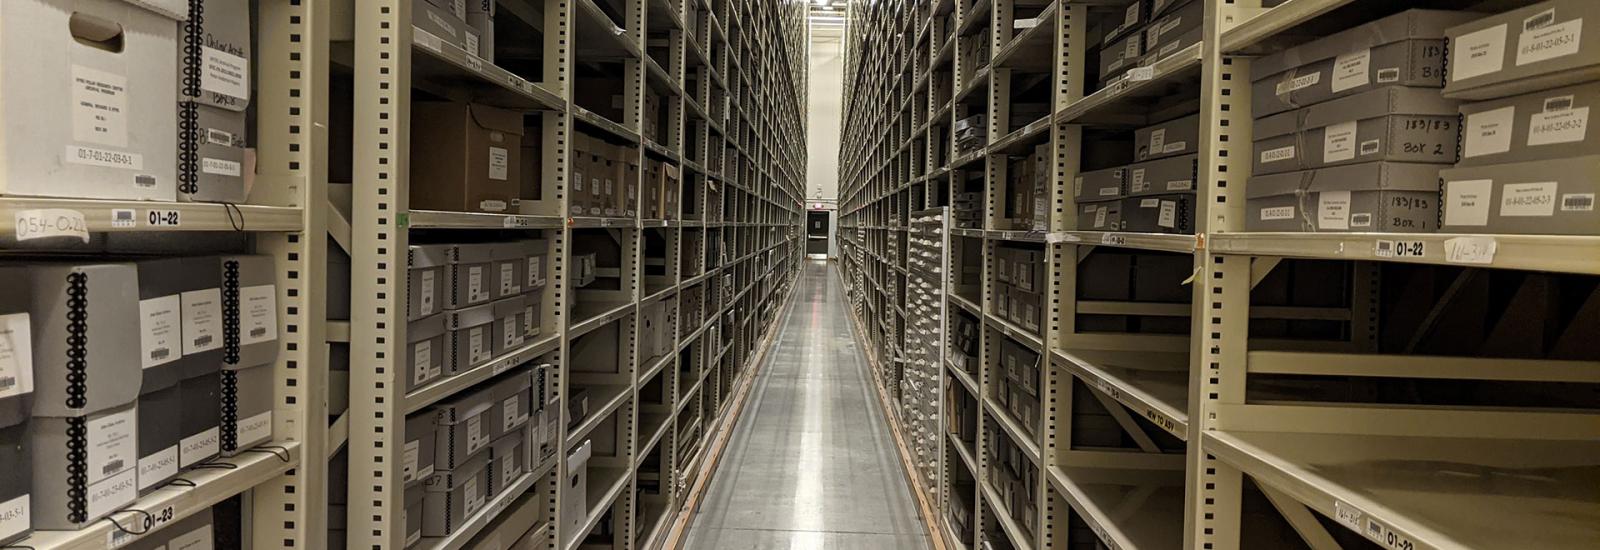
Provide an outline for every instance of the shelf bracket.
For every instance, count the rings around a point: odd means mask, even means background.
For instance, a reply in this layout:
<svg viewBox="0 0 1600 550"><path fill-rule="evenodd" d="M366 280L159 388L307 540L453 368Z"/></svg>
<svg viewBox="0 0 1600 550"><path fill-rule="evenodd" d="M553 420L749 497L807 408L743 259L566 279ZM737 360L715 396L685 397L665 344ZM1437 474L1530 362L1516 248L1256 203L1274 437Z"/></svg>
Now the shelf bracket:
<svg viewBox="0 0 1600 550"><path fill-rule="evenodd" d="M1271 503L1302 538L1312 550L1339 550L1342 548L1310 511L1307 507L1286 494L1258 482L1257 487L1263 492Z"/></svg>
<svg viewBox="0 0 1600 550"><path fill-rule="evenodd" d="M1258 257L1253 259L1251 263L1250 284L1250 288L1253 289L1257 286L1282 262L1283 257Z"/></svg>

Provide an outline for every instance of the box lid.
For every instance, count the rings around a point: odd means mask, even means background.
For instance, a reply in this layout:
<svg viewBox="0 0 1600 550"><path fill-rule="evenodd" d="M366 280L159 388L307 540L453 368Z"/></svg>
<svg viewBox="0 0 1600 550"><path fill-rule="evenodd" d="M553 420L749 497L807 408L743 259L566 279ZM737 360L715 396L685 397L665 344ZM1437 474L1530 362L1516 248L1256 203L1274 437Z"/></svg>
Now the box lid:
<svg viewBox="0 0 1600 550"><path fill-rule="evenodd" d="M1324 127L1339 123L1377 118L1389 115L1416 115L1455 116L1461 102L1444 98L1435 89L1391 86L1372 90L1349 96L1258 119L1254 122L1253 139L1257 141L1292 134L1299 131Z"/></svg>
<svg viewBox="0 0 1600 550"><path fill-rule="evenodd" d="M407 323L407 343L414 343L433 338L439 336L444 333L447 327L447 315L443 313L436 313L432 315Z"/></svg>
<svg viewBox="0 0 1600 550"><path fill-rule="evenodd" d="M459 330L479 326L493 322L496 317L495 303L487 303L476 306L453 310L448 310L443 313L447 318L447 327L451 330Z"/></svg>
<svg viewBox="0 0 1600 550"><path fill-rule="evenodd" d="M1456 11L1412 9L1254 60L1251 69L1253 80L1259 81L1301 66L1365 49L1410 39L1443 39L1447 28L1483 17L1479 13Z"/></svg>
<svg viewBox="0 0 1600 550"><path fill-rule="evenodd" d="M480 104L468 104L468 111L475 124L482 128L499 132L521 136L524 132L523 116L520 112L501 109Z"/></svg>
<svg viewBox="0 0 1600 550"><path fill-rule="evenodd" d="M527 302L521 294L491 302L494 318L498 319L510 317L523 312Z"/></svg>
<svg viewBox="0 0 1600 550"><path fill-rule="evenodd" d="M461 264L482 263L492 261L494 252L493 244L486 243L468 244L445 245L450 247L449 264Z"/></svg>
<svg viewBox="0 0 1600 550"><path fill-rule="evenodd" d="M585 439L582 444L576 447L568 456L566 462L567 474L569 477L573 473L587 467L587 462L592 456L592 439Z"/></svg>
<svg viewBox="0 0 1600 550"><path fill-rule="evenodd" d="M490 409L493 402L491 388L482 388L455 396L434 406L436 414L434 421L435 425L451 425L460 423L482 414Z"/></svg>
<svg viewBox="0 0 1600 550"><path fill-rule="evenodd" d="M524 372L519 371L494 383L491 391L493 401L498 402L523 392L531 388L532 378Z"/></svg>
<svg viewBox="0 0 1600 550"><path fill-rule="evenodd" d="M496 261L508 261L525 259L528 254L524 249L524 245L520 242L500 242L491 244L491 257Z"/></svg>
<svg viewBox="0 0 1600 550"><path fill-rule="evenodd" d="M185 0L124 0L125 2L148 9L149 10L179 21L188 21L189 3Z"/></svg>
<svg viewBox="0 0 1600 550"><path fill-rule="evenodd" d="M413 269L435 267L445 265L451 262L452 254L452 245L410 245L408 249L408 267Z"/></svg>
<svg viewBox="0 0 1600 550"><path fill-rule="evenodd" d="M515 244L525 257L548 255L548 245L547 241L540 239L519 240Z"/></svg>
<svg viewBox="0 0 1600 550"><path fill-rule="evenodd" d="M1250 178L1246 197L1252 199L1273 196L1329 191L1413 191L1436 192L1439 188L1439 171L1449 165L1390 162L1378 161L1254 177Z"/></svg>
<svg viewBox="0 0 1600 550"><path fill-rule="evenodd" d="M509 455L521 454L514 451L524 443L523 430L514 429L494 440L490 445L492 457L497 458Z"/></svg>

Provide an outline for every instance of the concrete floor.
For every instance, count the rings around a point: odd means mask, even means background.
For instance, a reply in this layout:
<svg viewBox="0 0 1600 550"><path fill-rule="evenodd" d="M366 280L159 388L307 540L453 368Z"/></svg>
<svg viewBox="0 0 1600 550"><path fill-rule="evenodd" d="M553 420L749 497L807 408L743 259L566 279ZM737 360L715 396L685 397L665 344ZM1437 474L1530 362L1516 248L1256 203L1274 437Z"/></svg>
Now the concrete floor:
<svg viewBox="0 0 1600 550"><path fill-rule="evenodd" d="M821 261L808 261L776 341L768 356L692 526L685 549L930 549L900 460L872 388L867 360L853 338L842 286L832 267Z"/></svg>

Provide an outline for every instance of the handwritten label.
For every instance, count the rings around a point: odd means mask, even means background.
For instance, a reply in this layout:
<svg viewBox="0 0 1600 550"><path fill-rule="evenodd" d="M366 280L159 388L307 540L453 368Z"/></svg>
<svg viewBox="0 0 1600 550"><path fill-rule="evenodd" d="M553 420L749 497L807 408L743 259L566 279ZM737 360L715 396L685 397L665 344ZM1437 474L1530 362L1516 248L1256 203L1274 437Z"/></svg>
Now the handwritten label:
<svg viewBox="0 0 1600 550"><path fill-rule="evenodd" d="M21 211L15 214L16 240L21 241L58 237L77 238L86 244L89 240L89 233L84 215L76 210L62 209L38 209Z"/></svg>
<svg viewBox="0 0 1600 550"><path fill-rule="evenodd" d="M1492 264L1497 250L1497 242L1494 238L1486 237L1457 237L1445 240L1445 258L1447 262L1469 264Z"/></svg>

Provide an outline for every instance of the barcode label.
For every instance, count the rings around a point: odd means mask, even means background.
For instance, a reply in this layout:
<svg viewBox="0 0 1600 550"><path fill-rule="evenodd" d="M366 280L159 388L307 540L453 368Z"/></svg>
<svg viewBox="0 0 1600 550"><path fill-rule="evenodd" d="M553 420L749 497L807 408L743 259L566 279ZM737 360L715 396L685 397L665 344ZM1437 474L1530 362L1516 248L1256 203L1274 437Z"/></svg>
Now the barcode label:
<svg viewBox="0 0 1600 550"><path fill-rule="evenodd" d="M9 390L17 385L17 380L15 376L8 376L6 377L0 378L0 391Z"/></svg>
<svg viewBox="0 0 1600 550"><path fill-rule="evenodd" d="M137 225L136 212L131 209L113 209L111 216L111 224L113 228L131 228Z"/></svg>
<svg viewBox="0 0 1600 550"><path fill-rule="evenodd" d="M1594 210L1595 200L1595 195L1591 193L1589 194L1567 194L1562 197L1561 206L1561 211L1590 211Z"/></svg>
<svg viewBox="0 0 1600 550"><path fill-rule="evenodd" d="M109 476L121 471L123 469L124 461L120 459L116 459L107 462L102 468L102 475Z"/></svg>
<svg viewBox="0 0 1600 550"><path fill-rule="evenodd" d="M1375 245L1374 256L1384 258L1405 258L1412 257L1419 258L1426 255L1426 243L1422 241L1400 241L1378 240Z"/></svg>

